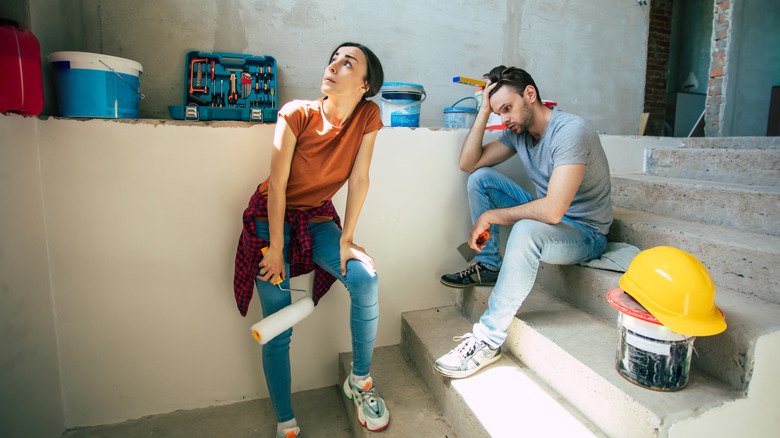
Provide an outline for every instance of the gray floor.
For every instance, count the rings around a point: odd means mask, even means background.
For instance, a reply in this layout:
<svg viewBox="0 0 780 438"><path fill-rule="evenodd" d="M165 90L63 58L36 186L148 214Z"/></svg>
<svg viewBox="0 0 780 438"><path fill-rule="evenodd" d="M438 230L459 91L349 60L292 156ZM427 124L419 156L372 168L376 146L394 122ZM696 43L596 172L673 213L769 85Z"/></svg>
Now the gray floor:
<svg viewBox="0 0 780 438"><path fill-rule="evenodd" d="M275 437L276 421L269 398L223 406L175 412L168 414L148 417L112 425L72 430L62 435L67 438L107 438L172 437L204 438L219 437L239 438L248 437ZM298 421L307 438L338 438L351 436L351 431L341 398L344 397L337 385L293 394L292 402L296 411L307 412L305 416L299 416Z"/></svg>

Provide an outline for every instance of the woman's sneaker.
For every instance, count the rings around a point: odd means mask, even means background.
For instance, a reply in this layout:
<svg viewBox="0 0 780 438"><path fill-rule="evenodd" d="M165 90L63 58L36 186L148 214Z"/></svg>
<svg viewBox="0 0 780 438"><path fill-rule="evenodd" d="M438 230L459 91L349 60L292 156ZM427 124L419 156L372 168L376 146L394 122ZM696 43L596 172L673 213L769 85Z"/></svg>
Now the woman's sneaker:
<svg viewBox="0 0 780 438"><path fill-rule="evenodd" d="M457 347L437 360L434 364L434 369L441 374L447 377L454 378L461 378L469 376L475 373L486 366L496 361L500 358L502 353L500 347L493 349L487 344L479 340L470 333L461 336L457 336L452 339L457 342L462 341Z"/></svg>
<svg viewBox="0 0 780 438"><path fill-rule="evenodd" d="M478 261L462 271L451 274L446 274L441 277L441 283L447 286L457 288L464 288L474 286L495 286L500 271L499 269L493 270L484 265Z"/></svg>
<svg viewBox="0 0 780 438"><path fill-rule="evenodd" d="M352 382L351 372L347 377L343 385L343 391L346 397L355 403L359 422L370 431L380 431L387 427L389 420L389 413L383 400L376 391L373 385L373 381L370 376L363 380L359 380L357 385Z"/></svg>
<svg viewBox="0 0 780 438"><path fill-rule="evenodd" d="M298 438L300 435L300 428L296 426L296 427L285 429L281 432L277 432L276 437L279 438Z"/></svg>

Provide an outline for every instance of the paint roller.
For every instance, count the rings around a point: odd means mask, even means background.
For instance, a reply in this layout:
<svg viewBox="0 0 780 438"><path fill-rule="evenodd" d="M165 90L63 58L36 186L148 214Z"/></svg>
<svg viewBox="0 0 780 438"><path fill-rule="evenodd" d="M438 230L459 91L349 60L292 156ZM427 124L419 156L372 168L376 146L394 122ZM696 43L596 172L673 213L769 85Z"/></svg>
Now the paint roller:
<svg viewBox="0 0 780 438"><path fill-rule="evenodd" d="M251 326L252 336L261 344L265 344L269 341L277 336L284 331L290 328L310 315L314 309L314 303L310 296L306 295L298 300L273 314L272 314ZM284 291L305 291L297 289L285 289L280 286L281 280L280 276L274 284ZM262 253L265 254L269 247L261 248Z"/></svg>

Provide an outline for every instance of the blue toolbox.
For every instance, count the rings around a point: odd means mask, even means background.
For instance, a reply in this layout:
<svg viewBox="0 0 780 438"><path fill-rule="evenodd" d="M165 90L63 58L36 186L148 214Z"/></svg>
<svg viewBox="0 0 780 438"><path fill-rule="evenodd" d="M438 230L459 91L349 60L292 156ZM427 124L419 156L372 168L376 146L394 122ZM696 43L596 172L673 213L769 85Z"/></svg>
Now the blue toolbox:
<svg viewBox="0 0 780 438"><path fill-rule="evenodd" d="M169 113L172 118L180 120L235 120L255 122L277 122L277 75L276 62L273 57L225 53L206 53L192 50L186 57L185 72L184 105L169 105Z"/></svg>

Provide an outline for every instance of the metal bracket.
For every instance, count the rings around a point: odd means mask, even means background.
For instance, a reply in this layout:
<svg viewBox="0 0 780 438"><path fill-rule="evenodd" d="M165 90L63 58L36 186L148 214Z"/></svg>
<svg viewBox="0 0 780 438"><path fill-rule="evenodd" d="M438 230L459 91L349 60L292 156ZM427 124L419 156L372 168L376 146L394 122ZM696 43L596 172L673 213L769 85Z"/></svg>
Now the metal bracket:
<svg viewBox="0 0 780 438"><path fill-rule="evenodd" d="M199 114L198 107L196 106L191 106L191 105L185 107L185 112L184 119L187 120L193 120L198 121L199 119Z"/></svg>
<svg viewBox="0 0 780 438"><path fill-rule="evenodd" d="M263 117L262 110L260 109L252 109L250 113L250 121L255 122L261 122L263 121Z"/></svg>

